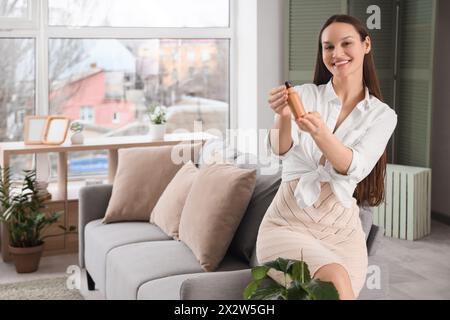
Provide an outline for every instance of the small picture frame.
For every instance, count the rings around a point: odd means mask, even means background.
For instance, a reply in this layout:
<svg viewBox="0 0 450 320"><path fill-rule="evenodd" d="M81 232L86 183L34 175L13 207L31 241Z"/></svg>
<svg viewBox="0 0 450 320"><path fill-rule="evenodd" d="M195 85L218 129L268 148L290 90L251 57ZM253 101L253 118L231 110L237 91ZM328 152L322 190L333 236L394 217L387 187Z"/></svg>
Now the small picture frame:
<svg viewBox="0 0 450 320"><path fill-rule="evenodd" d="M62 116L48 116L47 121L42 142L43 144L52 145L58 145L64 143L67 135L70 121L70 119L66 117Z"/></svg>
<svg viewBox="0 0 450 320"><path fill-rule="evenodd" d="M41 144L43 143L43 140L48 118L47 116L26 116L24 124L24 142L26 145Z"/></svg>

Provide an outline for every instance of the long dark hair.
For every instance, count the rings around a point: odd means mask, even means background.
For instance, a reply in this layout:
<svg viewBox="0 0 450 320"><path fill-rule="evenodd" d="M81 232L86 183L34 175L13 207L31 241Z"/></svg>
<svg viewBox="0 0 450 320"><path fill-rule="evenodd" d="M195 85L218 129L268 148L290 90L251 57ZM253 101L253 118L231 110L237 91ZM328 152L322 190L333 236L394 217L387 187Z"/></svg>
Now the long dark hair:
<svg viewBox="0 0 450 320"><path fill-rule="evenodd" d="M377 206L384 200L384 183L386 171L387 159L387 154L385 150L373 169L367 177L358 183L354 196L357 200L358 205L361 204L372 206ZM350 24L354 27L359 34L362 42L369 36L366 28L357 18L347 15L333 15L324 24L319 34L317 55L314 76L314 84L319 85L328 83L332 76L331 72L327 69L323 61L321 37L324 29L334 22L340 22ZM367 87L370 94L383 101L378 79L376 72L372 51L368 52L370 53L365 54L363 62L363 85Z"/></svg>

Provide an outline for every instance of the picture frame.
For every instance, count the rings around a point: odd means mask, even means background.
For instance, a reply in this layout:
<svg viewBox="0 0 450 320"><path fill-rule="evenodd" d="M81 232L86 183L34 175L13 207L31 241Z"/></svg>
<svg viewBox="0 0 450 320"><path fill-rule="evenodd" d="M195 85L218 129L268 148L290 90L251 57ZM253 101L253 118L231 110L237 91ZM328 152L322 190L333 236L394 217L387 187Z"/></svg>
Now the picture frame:
<svg viewBox="0 0 450 320"><path fill-rule="evenodd" d="M26 116L24 122L24 144L29 145L42 144L43 142L44 135L47 124L48 116Z"/></svg>
<svg viewBox="0 0 450 320"><path fill-rule="evenodd" d="M44 134L42 142L43 144L52 145L58 145L63 143L66 139L70 123L70 119L66 117L62 116L48 116L46 124Z"/></svg>

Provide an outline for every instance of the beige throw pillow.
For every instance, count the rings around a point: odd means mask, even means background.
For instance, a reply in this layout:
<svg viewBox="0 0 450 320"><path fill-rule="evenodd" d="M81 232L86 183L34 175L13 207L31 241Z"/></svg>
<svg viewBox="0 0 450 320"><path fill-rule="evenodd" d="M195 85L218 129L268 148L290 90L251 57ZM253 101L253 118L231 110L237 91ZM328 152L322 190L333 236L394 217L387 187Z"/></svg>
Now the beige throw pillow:
<svg viewBox="0 0 450 320"><path fill-rule="evenodd" d="M180 219L181 217L182 211L192 185L199 171L191 161L183 166L177 173L166 188L155 206L150 216L150 222L155 224L161 228L166 234L178 240Z"/></svg>
<svg viewBox="0 0 450 320"><path fill-rule="evenodd" d="M200 170L192 186L183 209L179 229L179 238L191 249L205 271L212 271L216 269L224 257L235 232L246 210L255 186L256 176L256 171L238 168L230 164L214 164Z"/></svg>
<svg viewBox="0 0 450 320"><path fill-rule="evenodd" d="M200 149L201 143L197 144L180 144L172 146L149 147L135 148L119 149L118 156L118 169L114 180L112 193L103 222L108 223L122 221L149 221L150 214L158 200L160 196L177 172L184 164L180 159L180 155L189 155L184 158L190 160Z"/></svg>

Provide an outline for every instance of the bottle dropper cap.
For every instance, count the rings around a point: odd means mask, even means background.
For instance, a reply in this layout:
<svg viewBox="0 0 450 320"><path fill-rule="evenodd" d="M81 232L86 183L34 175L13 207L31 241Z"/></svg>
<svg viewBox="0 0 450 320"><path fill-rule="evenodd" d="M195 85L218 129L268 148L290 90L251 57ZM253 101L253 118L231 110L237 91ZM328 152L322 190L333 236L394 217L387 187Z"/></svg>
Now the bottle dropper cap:
<svg viewBox="0 0 450 320"><path fill-rule="evenodd" d="M292 86L287 80L285 83L286 88L288 89L292 87Z"/></svg>

